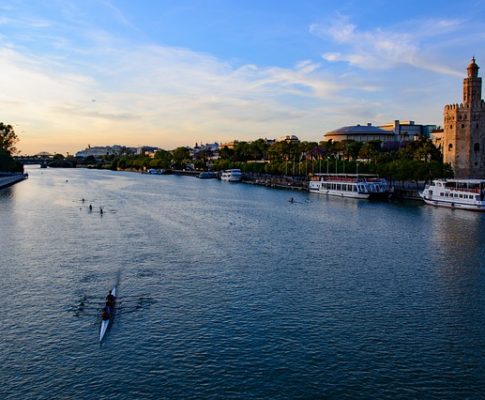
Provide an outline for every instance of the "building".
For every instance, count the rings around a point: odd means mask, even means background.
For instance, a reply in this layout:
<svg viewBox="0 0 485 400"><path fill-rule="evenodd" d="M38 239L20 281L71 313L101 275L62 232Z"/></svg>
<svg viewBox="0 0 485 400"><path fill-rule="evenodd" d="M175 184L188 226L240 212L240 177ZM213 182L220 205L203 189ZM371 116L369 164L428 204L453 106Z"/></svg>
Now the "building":
<svg viewBox="0 0 485 400"><path fill-rule="evenodd" d="M154 158L155 154L159 149L159 147L149 146L142 146L137 148L135 154L138 155L143 155L152 158Z"/></svg>
<svg viewBox="0 0 485 400"><path fill-rule="evenodd" d="M444 129L440 127L436 127L438 128L431 132L431 137L432 142L435 146L437 148L442 151L443 151L444 133Z"/></svg>
<svg viewBox="0 0 485 400"><path fill-rule="evenodd" d="M404 142L416 140L421 137L431 138L431 133L437 129L437 125L425 125L417 124L413 121L404 121L396 120L394 121L380 126L378 127L387 131L393 132L395 136L395 140L400 142Z"/></svg>
<svg viewBox="0 0 485 400"><path fill-rule="evenodd" d="M371 123L367 123L367 125L363 125L347 126L325 133L323 139L325 141L332 141L336 142L348 140L363 142L378 140L382 142L395 141L395 136L393 131L389 131L372 125Z"/></svg>
<svg viewBox="0 0 485 400"><path fill-rule="evenodd" d="M233 140L233 141L222 143L219 145L219 149L227 148L229 149L233 149L237 143L240 143L236 140Z"/></svg>
<svg viewBox="0 0 485 400"><path fill-rule="evenodd" d="M479 67L476 63L475 58L473 58L467 68L467 76L463 82L463 103L459 104L449 104L444 107L444 115L443 158L445 163L450 163L457 178L461 178L474 177L478 178L485 177L485 104L481 97L482 81L478 74Z"/></svg>
<svg viewBox="0 0 485 400"><path fill-rule="evenodd" d="M92 146L94 147L89 146L89 147L83 150L76 152L75 157L83 158L87 158L88 156L99 157L115 154L110 146Z"/></svg>
<svg viewBox="0 0 485 400"><path fill-rule="evenodd" d="M277 139L278 142L296 143L299 143L300 141L298 137L294 135L286 135Z"/></svg>
<svg viewBox="0 0 485 400"><path fill-rule="evenodd" d="M104 156L114 155L129 154L136 154L137 148L121 146L120 145L106 146L89 146L88 144L88 148L82 150L75 153L75 157L80 158L86 158L92 156L96 158L100 158Z"/></svg>

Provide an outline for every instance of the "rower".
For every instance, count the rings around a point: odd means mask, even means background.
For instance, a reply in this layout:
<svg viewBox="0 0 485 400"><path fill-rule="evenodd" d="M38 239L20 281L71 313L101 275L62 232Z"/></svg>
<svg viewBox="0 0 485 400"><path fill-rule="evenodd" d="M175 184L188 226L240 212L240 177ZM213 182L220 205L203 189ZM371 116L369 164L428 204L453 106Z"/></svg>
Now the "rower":
<svg viewBox="0 0 485 400"><path fill-rule="evenodd" d="M110 312L108 311L109 309L109 307L105 307L103 310L102 315L102 320L109 320L110 318Z"/></svg>
<svg viewBox="0 0 485 400"><path fill-rule="evenodd" d="M92 211L92 206L90 203L89 207L89 211Z"/></svg>
<svg viewBox="0 0 485 400"><path fill-rule="evenodd" d="M102 215L103 214L103 210L101 206L100 208L100 214Z"/></svg>
<svg viewBox="0 0 485 400"><path fill-rule="evenodd" d="M107 301L114 302L115 298L116 297L112 294L112 290L110 290L106 298Z"/></svg>
<svg viewBox="0 0 485 400"><path fill-rule="evenodd" d="M106 298L106 303L108 306L112 306L114 304L115 300L115 296L113 295L111 290L110 290Z"/></svg>

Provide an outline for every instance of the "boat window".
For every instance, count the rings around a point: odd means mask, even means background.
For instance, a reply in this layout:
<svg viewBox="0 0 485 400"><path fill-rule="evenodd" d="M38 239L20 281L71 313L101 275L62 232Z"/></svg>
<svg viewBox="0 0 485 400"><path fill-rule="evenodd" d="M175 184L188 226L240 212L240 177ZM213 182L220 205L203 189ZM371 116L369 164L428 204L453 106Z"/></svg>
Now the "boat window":
<svg viewBox="0 0 485 400"><path fill-rule="evenodd" d="M449 196L447 192L445 192L445 197L448 197Z"/></svg>
<svg viewBox="0 0 485 400"><path fill-rule="evenodd" d="M440 192L440 196L444 196L444 193L442 192Z"/></svg>
<svg viewBox="0 0 485 400"><path fill-rule="evenodd" d="M463 195L461 194L460 193L459 198L463 198Z"/></svg>

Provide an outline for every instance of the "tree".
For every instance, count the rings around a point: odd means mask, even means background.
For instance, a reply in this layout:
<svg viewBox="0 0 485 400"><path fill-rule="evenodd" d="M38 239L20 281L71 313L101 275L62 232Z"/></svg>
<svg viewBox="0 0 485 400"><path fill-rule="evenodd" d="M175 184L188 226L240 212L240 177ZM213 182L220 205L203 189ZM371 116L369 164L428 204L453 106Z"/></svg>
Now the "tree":
<svg viewBox="0 0 485 400"><path fill-rule="evenodd" d="M232 159L234 155L234 150L229 148L226 146L223 147L223 148L219 150L219 155L221 159L228 160Z"/></svg>
<svg viewBox="0 0 485 400"><path fill-rule="evenodd" d="M11 155L17 152L15 145L19 140L12 126L4 123L0 121L0 148L7 152L7 153Z"/></svg>
<svg viewBox="0 0 485 400"><path fill-rule="evenodd" d="M186 161L190 158L190 154L189 150L185 147L179 147L172 151L173 161L175 165L176 168L184 168Z"/></svg>

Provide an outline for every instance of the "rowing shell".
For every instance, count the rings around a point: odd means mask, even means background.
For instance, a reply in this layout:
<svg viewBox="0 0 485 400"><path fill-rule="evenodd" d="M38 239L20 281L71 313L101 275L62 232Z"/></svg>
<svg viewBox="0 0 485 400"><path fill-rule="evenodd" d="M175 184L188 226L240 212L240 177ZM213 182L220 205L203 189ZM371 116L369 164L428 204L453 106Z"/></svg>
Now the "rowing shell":
<svg viewBox="0 0 485 400"><path fill-rule="evenodd" d="M99 341L101 342L108 328L109 324L113 317L114 309L115 304L113 305L113 309L112 311L109 319L101 321L100 332ZM113 288L111 292L113 296L116 296L116 287L113 287Z"/></svg>

